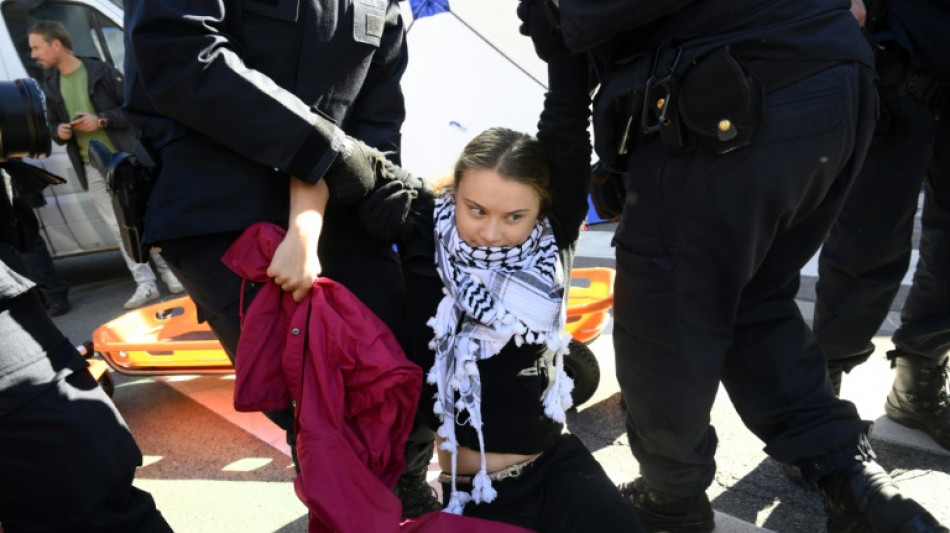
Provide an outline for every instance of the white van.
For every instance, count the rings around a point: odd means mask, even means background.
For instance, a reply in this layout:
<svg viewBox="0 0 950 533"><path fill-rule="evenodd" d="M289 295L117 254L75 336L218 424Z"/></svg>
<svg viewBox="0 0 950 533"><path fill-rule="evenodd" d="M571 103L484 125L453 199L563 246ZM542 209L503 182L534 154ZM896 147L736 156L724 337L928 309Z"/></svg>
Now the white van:
<svg viewBox="0 0 950 533"><path fill-rule="evenodd" d="M0 0L0 13L4 21L0 28L0 81L31 77L41 80L46 76L30 57L27 30L39 20L55 20L64 24L72 39L76 55L95 57L115 65L121 72L124 60L124 44L122 30L123 13L122 0ZM88 193L81 185L63 146L54 144L52 154L47 158L29 161L67 180L65 184L47 187L44 192L47 205L36 210L42 233L54 258L113 249L117 247L115 239L97 212Z"/></svg>

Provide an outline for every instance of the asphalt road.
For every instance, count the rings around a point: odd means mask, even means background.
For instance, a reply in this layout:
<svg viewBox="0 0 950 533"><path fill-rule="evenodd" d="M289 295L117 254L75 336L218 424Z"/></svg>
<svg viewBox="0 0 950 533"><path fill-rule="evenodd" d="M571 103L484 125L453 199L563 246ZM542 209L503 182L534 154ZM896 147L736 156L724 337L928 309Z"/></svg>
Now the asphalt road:
<svg viewBox="0 0 950 533"><path fill-rule="evenodd" d="M116 375L117 387L114 400L128 422L145 456L145 464L139 469L135 484L151 492L176 532L306 532L306 510L293 494L293 468L278 430L259 414L235 414L229 405L233 381L227 376L132 377ZM803 491L786 480L777 464L764 454L761 443L742 425L724 392L720 394L711 416L721 442L717 454L718 472L708 493L717 512L717 531L734 532L764 529L783 532L822 532L824 520L819 496ZM877 421L872 441L882 464L895 476L904 492L922 502L944 523L950 523L950 452L940 449L927 437L889 422L883 416L883 402L892 378L883 355L889 338L882 336L875 339L880 349L871 361L845 378L843 397L856 402L863 417ZM135 288L117 251L56 261L60 271L71 283L72 311L55 321L76 344L89 339L94 328L124 313L122 304ZM610 327L592 346L601 365L602 379L595 397L569 416L568 427L585 441L611 476L618 482L635 477L638 468L628 449L614 374ZM583 236L578 266L612 265L604 243L609 241L609 227L599 227ZM799 302L806 317L811 315L806 293ZM429 479L434 479L438 469L432 465Z"/></svg>

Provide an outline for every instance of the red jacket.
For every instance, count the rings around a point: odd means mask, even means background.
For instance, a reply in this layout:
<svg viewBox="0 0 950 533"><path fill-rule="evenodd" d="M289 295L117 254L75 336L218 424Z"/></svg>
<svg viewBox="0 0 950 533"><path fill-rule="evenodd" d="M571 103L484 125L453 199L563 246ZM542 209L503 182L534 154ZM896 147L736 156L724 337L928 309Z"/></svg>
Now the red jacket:
<svg viewBox="0 0 950 533"><path fill-rule="evenodd" d="M309 532L371 533L404 532L419 533L525 533L529 530L506 524L438 512L400 523L401 504L391 491L404 467L404 445L411 428L422 383L422 369L408 361L389 329L345 287L327 278L317 279L308 299L298 304L266 276L266 270L285 232L274 224L258 223L247 229L222 258L225 264L246 281L264 283L242 319L242 331L235 363L236 377L234 406L237 411L283 410L292 399L296 404L296 440L300 473L295 480L295 491L311 512Z"/></svg>
<svg viewBox="0 0 950 533"><path fill-rule="evenodd" d="M373 532L398 531L402 506L391 490L405 466L404 448L416 410L422 382L422 370L408 360L389 329L345 287L329 279L318 278L308 298L299 304L266 276L266 270L285 232L273 224L258 223L247 229L222 258L226 265L247 281L264 283L242 319L242 332L236 358L235 410L242 411L279 410L296 401L296 443L301 474L295 480L296 493L311 511L310 531Z"/></svg>

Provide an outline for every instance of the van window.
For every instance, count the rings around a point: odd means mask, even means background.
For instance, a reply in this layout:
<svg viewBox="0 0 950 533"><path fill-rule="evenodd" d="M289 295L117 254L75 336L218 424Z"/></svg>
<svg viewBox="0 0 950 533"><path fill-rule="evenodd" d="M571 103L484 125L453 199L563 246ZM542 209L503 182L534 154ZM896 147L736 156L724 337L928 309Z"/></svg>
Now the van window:
<svg viewBox="0 0 950 533"><path fill-rule="evenodd" d="M3 17L21 60L30 76L40 80L46 78L45 74L30 57L28 41L28 29L39 20L53 20L61 22L69 33L73 43L73 50L76 55L82 57L95 57L114 65L118 70L122 71L125 54L121 28L93 8L80 4L64 2L47 1L33 7L26 7L34 3L8 2L3 4Z"/></svg>

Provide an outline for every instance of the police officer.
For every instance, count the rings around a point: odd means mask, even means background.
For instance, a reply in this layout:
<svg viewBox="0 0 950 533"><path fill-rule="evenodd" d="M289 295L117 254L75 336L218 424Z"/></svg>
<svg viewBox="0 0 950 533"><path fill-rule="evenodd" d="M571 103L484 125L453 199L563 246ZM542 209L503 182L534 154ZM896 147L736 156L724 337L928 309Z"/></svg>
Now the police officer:
<svg viewBox="0 0 950 533"><path fill-rule="evenodd" d="M902 309L900 329L893 336L895 348L887 354L897 372L884 409L889 418L907 426L922 429L943 447L950 450L950 408L947 397L947 360L950 347L950 318L948 248L950 244L950 162L947 153L950 142L948 99L950 92L950 60L945 53L950 47L950 4L917 0L877 0L869 4L868 30L876 55L881 112L868 157L819 256L819 276L814 321L815 334L828 355L829 375L837 393L844 373L867 360L875 348L870 342L886 316L910 262L914 224L922 181L925 185L920 257L912 286Z"/></svg>
<svg viewBox="0 0 950 533"><path fill-rule="evenodd" d="M824 354L794 303L801 268L820 246L863 159L872 133L875 103L871 54L845 1L805 0L603 1L559 0L523 0L521 11L541 58L548 57L558 27L569 50L588 53L600 85L594 106L595 147L603 164L623 175L626 197L615 239L617 259L614 336L618 382L627 405L627 434L642 477L620 487L650 531L713 531L715 517L705 491L715 475L716 436L709 413L721 381L746 425L764 442L771 457L799 466L808 481L816 481L824 500L830 531L947 531L915 501L903 498L874 458L867 439L869 423L860 420L853 404L837 399L827 382Z"/></svg>
<svg viewBox="0 0 950 533"><path fill-rule="evenodd" d="M328 276L349 288L402 339L404 335L404 290L398 261L390 245L367 234L350 204L366 193L383 165L380 149L398 163L401 125L406 113L399 83L408 60L397 0L227 0L212 2L134 0L126 2L126 107L142 138L143 153L155 159L157 174L149 199L144 240L158 246L195 301L200 320L206 320L233 360L240 332L241 281L219 259L243 229L260 220L287 226L287 237L277 250L268 274L300 302L318 274ZM433 447L431 431L414 432L407 446L407 469L396 488L406 516L439 508L437 500L425 477ZM286 429L292 429L292 413L288 410L268 415ZM366 145L344 136L343 130Z"/></svg>

